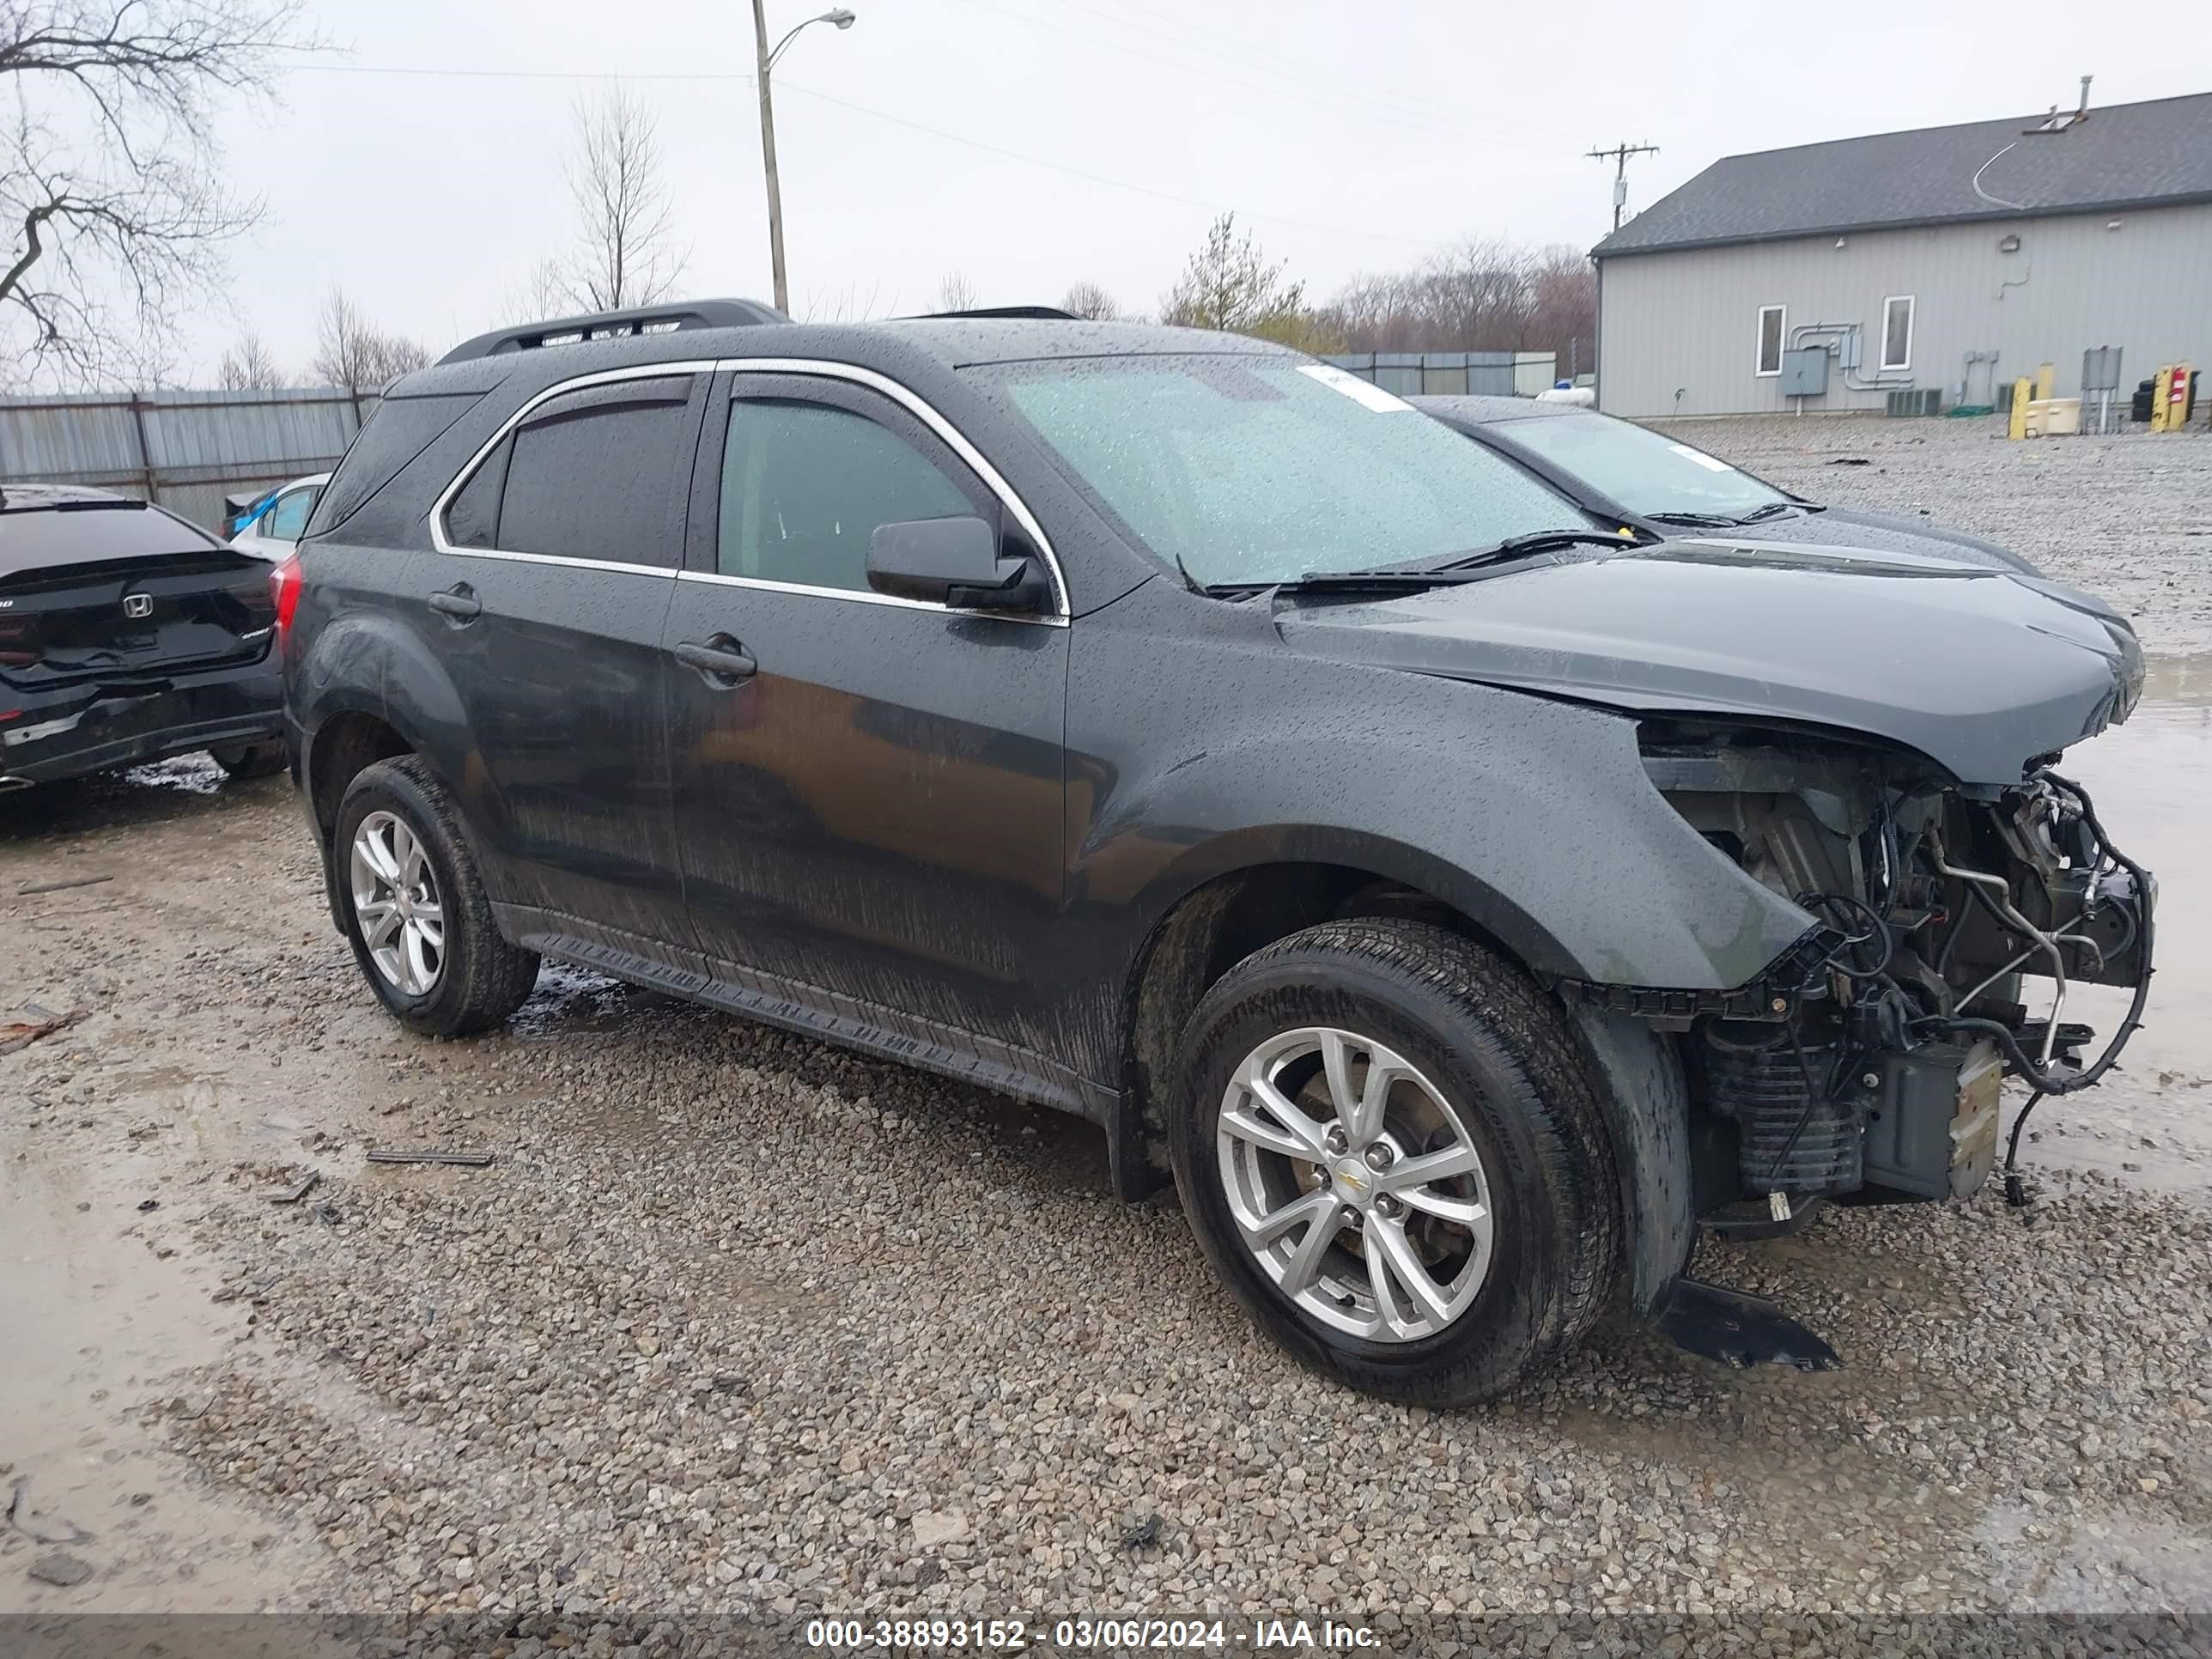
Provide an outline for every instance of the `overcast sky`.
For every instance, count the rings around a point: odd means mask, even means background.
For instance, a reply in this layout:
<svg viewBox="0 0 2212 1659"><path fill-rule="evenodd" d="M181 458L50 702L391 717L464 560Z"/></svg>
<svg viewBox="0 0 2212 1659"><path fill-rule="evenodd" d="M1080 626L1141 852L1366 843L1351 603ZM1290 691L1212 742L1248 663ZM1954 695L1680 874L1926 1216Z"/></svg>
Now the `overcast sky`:
<svg viewBox="0 0 2212 1659"><path fill-rule="evenodd" d="M1322 298L1357 273L1406 265L1470 234L1589 246L1609 225L1611 169L1583 154L1626 139L1662 147L1630 162L1631 208L1647 204L1723 154L2071 105L2086 71L2099 104L2212 90L2212 7L1875 0L1833 8L1729 2L1499 5L1442 0L859 0L853 29L809 28L776 69L777 124L793 312L859 315L927 309L947 272L964 273L984 303L1055 302L1075 279L1099 282L1128 309L1152 310L1216 211L1231 209ZM571 233L564 173L576 100L616 74L654 110L689 259L681 293L768 296L770 288L747 0L309 0L320 32L344 49L286 76L282 107L234 108L223 131L237 185L267 200L268 222L234 250L234 312L187 323L177 379L206 381L226 342L251 325L289 368L311 355L318 302L337 283L376 320L441 349L501 319L501 304ZM820 9L773 0L772 33ZM383 72L427 70L532 72L497 76Z"/></svg>

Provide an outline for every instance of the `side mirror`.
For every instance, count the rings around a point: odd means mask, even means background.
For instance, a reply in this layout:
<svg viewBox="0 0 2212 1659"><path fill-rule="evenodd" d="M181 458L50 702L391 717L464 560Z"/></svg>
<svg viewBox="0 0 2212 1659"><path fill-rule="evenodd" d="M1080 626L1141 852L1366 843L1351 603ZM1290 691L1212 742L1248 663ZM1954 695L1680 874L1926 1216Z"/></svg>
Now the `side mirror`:
<svg viewBox="0 0 2212 1659"><path fill-rule="evenodd" d="M874 591L897 597L940 604L954 608L1029 612L1044 611L1050 603L1050 585L1036 561L1027 556L1002 556L998 533L981 518L966 516L884 524L872 532L867 563L868 581Z"/></svg>

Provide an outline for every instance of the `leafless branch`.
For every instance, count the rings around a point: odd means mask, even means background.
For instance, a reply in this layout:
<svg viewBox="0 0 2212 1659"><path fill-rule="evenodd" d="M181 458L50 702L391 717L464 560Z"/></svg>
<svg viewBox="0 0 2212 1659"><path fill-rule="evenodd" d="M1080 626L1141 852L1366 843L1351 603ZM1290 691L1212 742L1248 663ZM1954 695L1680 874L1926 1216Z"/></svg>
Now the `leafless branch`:
<svg viewBox="0 0 2212 1659"><path fill-rule="evenodd" d="M234 346L224 353L217 369L217 383L225 389L243 390L277 389L287 385L287 377L258 334L250 329L242 333Z"/></svg>
<svg viewBox="0 0 2212 1659"><path fill-rule="evenodd" d="M0 94L13 118L0 152L0 219L9 242L0 258L0 343L22 372L76 380L144 377L165 360L167 343L186 302L212 294L225 276L220 246L258 221L260 204L235 198L223 187L213 119L227 95L271 90L279 51L313 44L298 32L301 0L0 0Z"/></svg>
<svg viewBox="0 0 2212 1659"><path fill-rule="evenodd" d="M399 376L430 364L433 356L426 346L415 340L386 331L371 324L340 289L334 286L326 296L319 320L318 349L310 365L311 373L320 383L343 387L357 394L364 391L379 391Z"/></svg>
<svg viewBox="0 0 2212 1659"><path fill-rule="evenodd" d="M1117 320L1121 315L1118 304L1099 283L1085 280L1072 284L1062 301L1061 308L1080 317L1094 320Z"/></svg>
<svg viewBox="0 0 2212 1659"><path fill-rule="evenodd" d="M579 219L575 244L562 270L562 283L572 309L591 313L653 304L671 295L690 256L676 247L674 209L663 181L656 119L642 103L618 84L611 85L596 103L578 106L576 149L568 167L568 185Z"/></svg>

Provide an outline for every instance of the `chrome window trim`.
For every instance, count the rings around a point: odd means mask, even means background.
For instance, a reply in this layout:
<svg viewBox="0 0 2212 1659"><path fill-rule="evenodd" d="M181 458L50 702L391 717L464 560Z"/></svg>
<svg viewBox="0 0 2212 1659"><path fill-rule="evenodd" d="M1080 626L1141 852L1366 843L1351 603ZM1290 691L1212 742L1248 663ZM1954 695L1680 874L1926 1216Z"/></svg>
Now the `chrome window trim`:
<svg viewBox="0 0 2212 1659"><path fill-rule="evenodd" d="M441 554L620 572L963 615L988 616L1042 625L1066 627L1070 617L1069 590L1057 554L1038 520L1006 479L952 423L917 393L886 375L859 365L826 360L763 357L682 361L633 365L575 376L543 389L510 415L468 459L432 503L429 528L433 549ZM465 548L453 544L447 535L446 519L450 504L493 451L542 404L565 393L623 380L717 373L793 374L838 380L866 387L899 404L935 434L981 480L1038 548L1050 577L1055 611L1048 617L959 608L867 591L821 587L674 568L498 549Z"/></svg>

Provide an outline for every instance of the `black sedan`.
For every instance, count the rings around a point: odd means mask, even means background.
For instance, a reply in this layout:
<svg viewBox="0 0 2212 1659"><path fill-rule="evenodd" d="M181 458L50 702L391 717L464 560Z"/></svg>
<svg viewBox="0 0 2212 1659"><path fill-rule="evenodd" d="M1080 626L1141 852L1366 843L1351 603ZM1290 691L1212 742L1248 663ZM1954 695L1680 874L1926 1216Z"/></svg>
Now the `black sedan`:
<svg viewBox="0 0 2212 1659"><path fill-rule="evenodd" d="M1410 398L1415 406L1544 479L1600 518L1661 538L1695 537L1714 531L1755 532L1759 541L1870 548L1935 556L2041 574L2030 562L2002 546L1913 520L1826 506L1782 489L1691 445L1642 426L1572 405L1506 397L1443 396Z"/></svg>
<svg viewBox="0 0 2212 1659"><path fill-rule="evenodd" d="M274 615L269 562L230 548L162 508L102 490L57 485L9 484L0 495L0 791L205 748L234 776L281 770L281 682L270 647Z"/></svg>

